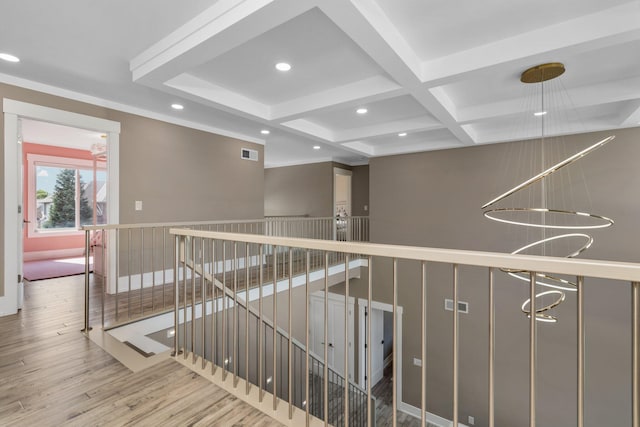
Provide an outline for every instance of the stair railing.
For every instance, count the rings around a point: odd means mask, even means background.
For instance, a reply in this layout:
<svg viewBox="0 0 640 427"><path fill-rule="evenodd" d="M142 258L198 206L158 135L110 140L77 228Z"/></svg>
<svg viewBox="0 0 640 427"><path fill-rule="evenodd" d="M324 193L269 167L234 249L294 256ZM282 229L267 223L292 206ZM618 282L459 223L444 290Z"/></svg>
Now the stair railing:
<svg viewBox="0 0 640 427"><path fill-rule="evenodd" d="M323 271L321 281L324 286L324 360L328 361L328 299L330 258L337 253L342 260L345 301L343 351L349 347L348 308L352 254L361 254L368 271L366 282L367 304L371 307L374 275L384 274L383 282L388 283L393 317L393 359L398 358L398 288L410 286L422 320L415 331L420 343L420 362L419 414L421 425L426 426L427 355L426 344L429 331L426 319L428 272L443 281L448 277L452 296L451 319L452 340L451 357L451 413L438 415L451 417L453 427L459 426L461 396L460 357L460 270L470 267L477 273L478 267L488 274L474 274L470 286L484 286L488 296L487 324L489 339L487 343L489 384L485 394L478 398L486 398L489 415L487 425L493 427L496 411L495 400L495 353L496 271L525 271L529 278L529 316L523 316L521 323L529 333L528 367L529 386L517 392L528 396L529 414L516 414L526 419L530 427L536 426L538 361L537 352L538 314L550 309L536 301L537 273L573 276L577 285L576 312L577 369L576 373L577 425L581 427L584 416L585 379L590 374L585 359L585 279L605 279L591 282L600 286L627 286L632 293L620 303L629 303L631 315L630 336L631 362L627 372L631 381L629 416L634 427L640 423L639 402L640 296L640 264L617 262L559 258L337 241L332 241L175 229L169 232L175 236L176 254L174 272L192 262L193 271L200 271L205 278L210 274L212 280L200 280L201 291L197 294L195 273L191 278L189 294L186 278L181 286L176 275L175 329L174 350L207 364L207 350L213 356L212 371L222 368L222 378L233 372L233 388L244 386L247 397L256 386L259 404L267 397L271 399L274 412L287 403L289 421L301 415L301 410L295 410L292 375L295 365L292 355L294 350L293 340L278 343L278 327L286 325L286 331L291 337L293 322L304 324L304 348L310 349L309 296L312 286L311 275ZM330 387L332 383L345 391L339 409L343 416L339 422L346 427L352 424L351 384L332 381L327 363L316 366L308 350L304 356L305 387L304 424L309 425L317 412L328 425L330 418ZM251 362L251 353L247 344L244 353L238 351L239 290L243 286L249 302L251 292L257 291L257 326L252 333L249 320L245 321L245 340L258 343L258 357ZM214 309L207 306L207 295L212 292L214 301L219 288L225 296L230 286L233 292L222 303L221 354L218 358L218 326L202 324L201 347L196 346L194 323L189 346L187 322L200 316L204 319ZM277 270L283 266L278 259L287 256L284 266L290 270L295 263L294 253L304 253L304 304L300 303L300 313L292 311L294 274L289 273L286 281L274 280L270 287L264 282L265 271L270 270L273 277L278 278ZM392 424L397 424L400 374L394 362L392 377ZM273 329L269 332L263 325L265 318L265 298L270 297ZM322 399L312 401L311 383L319 377L326 380L321 382ZM289 296L285 319L281 318L282 301L278 302L279 291L287 289ZM310 259L313 251L323 253L324 263L312 270ZM238 377L239 357L244 359L248 382ZM366 348L366 377L371 378L371 345ZM367 316L366 342L371 343L371 316ZM344 351L344 377L349 378L348 352ZM367 388L367 415L371 413L371 384ZM258 375L252 381L249 367L255 364ZM225 322L233 321L231 337L227 334ZM267 260L264 255L266 247L271 247L272 257ZM399 281L399 277L412 277L414 268L417 279ZM180 312L184 330L179 341ZM195 249L209 246L215 249L208 252ZM598 411L597 404L592 401L590 411ZM184 292L180 311L179 289ZM367 416L366 425L372 426L372 417ZM191 247L191 257L185 255L187 246ZM209 290L206 283L217 284ZM211 315L213 324L218 315ZM622 349L608 349L613 353Z"/></svg>

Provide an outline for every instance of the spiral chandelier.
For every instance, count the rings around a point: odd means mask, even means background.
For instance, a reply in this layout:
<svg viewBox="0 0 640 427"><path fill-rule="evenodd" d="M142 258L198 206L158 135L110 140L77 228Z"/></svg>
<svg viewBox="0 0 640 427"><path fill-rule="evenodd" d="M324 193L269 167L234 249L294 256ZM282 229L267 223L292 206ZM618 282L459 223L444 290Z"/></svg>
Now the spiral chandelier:
<svg viewBox="0 0 640 427"><path fill-rule="evenodd" d="M546 181L560 170L571 165L612 141L616 136L611 135L570 156L548 167L541 166L542 171L497 196L482 206L483 214L487 219L517 227L524 227L543 230L541 238L514 250L511 254L521 254L534 248L543 249L551 243L561 241L570 242L575 248L560 256L573 258L583 253L593 244L594 238L586 231L601 228L610 227L615 221L605 216L593 213L551 207L547 206ZM542 272L535 272L535 285L546 289L536 293L535 314L537 320L543 322L556 322L558 319L548 312L566 299L566 292L573 292L577 290L576 282ZM528 69L521 74L521 82L525 84L539 84L541 88L541 109L535 115L546 115L544 82L557 78L566 71L562 63L545 63ZM541 186L540 206L518 206L496 207L500 202L505 203L514 200L513 196L534 185ZM522 270L500 269L514 279L530 282L530 272ZM530 298L522 302L521 309L526 316L531 316L531 302ZM544 145L545 131L543 118L542 123L541 142L542 158L544 159Z"/></svg>

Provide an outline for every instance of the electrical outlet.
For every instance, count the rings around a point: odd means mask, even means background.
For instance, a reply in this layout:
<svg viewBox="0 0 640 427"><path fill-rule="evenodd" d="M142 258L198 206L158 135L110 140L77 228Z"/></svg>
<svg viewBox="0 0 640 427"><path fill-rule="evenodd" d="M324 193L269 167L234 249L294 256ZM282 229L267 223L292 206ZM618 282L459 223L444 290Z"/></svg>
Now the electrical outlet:
<svg viewBox="0 0 640 427"><path fill-rule="evenodd" d="M136 200L135 203L135 210L138 211L142 211L142 201Z"/></svg>
<svg viewBox="0 0 640 427"><path fill-rule="evenodd" d="M422 362L421 359L415 358L413 358L413 364L416 366L420 367L422 366Z"/></svg>
<svg viewBox="0 0 640 427"><path fill-rule="evenodd" d="M472 416L468 416L468 424L470 425L474 425L475 421L474 417Z"/></svg>

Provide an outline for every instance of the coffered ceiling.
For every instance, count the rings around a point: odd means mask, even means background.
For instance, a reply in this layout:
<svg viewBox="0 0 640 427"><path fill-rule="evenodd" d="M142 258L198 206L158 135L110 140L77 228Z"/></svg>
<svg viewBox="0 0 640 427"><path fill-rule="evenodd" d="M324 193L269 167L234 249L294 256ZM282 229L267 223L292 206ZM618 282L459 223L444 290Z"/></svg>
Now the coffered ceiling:
<svg viewBox="0 0 640 427"><path fill-rule="evenodd" d="M0 50L21 57L21 63L0 63L0 81L53 91L152 117L265 144L265 165L274 166L328 160L357 164L375 156L493 143L533 137L540 130L533 113L542 108L539 89L519 82L521 71L544 62L564 62L567 72L553 84L564 94L562 98L547 98L547 134L566 134L640 125L640 1L608 0L511 0L232 0L175 2L168 0L111 0L107 2L22 0L2 3L0 10L5 22L0 27ZM274 68L281 61L292 67L284 72ZM183 111L171 110L171 103L184 104Z"/></svg>

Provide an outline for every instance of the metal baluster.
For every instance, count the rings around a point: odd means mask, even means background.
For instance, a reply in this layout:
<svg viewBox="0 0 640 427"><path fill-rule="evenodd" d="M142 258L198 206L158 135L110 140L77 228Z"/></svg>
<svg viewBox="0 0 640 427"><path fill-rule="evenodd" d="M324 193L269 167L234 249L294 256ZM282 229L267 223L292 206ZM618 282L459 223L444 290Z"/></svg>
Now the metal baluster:
<svg viewBox="0 0 640 427"><path fill-rule="evenodd" d="M204 238L201 238L201 252L200 256L201 266L201 308L202 328L202 332L201 336L202 340L201 352L202 360L202 369L205 369L206 365L206 307L207 303L206 296L205 264L205 242Z"/></svg>
<svg viewBox="0 0 640 427"><path fill-rule="evenodd" d="M494 283L494 273L493 268L489 268L489 358L489 420L489 427L494 427L495 417L495 306Z"/></svg>
<svg viewBox="0 0 640 427"><path fill-rule="evenodd" d="M458 411L459 407L459 387L458 383L459 379L459 328L458 317L459 313L458 300L458 265L454 263L453 268L453 423L453 427L458 427L459 417Z"/></svg>
<svg viewBox="0 0 640 427"><path fill-rule="evenodd" d="M577 354L577 396L577 427L584 427L584 352L585 348L584 333L584 276L578 276L576 281L577 289L577 347L578 345Z"/></svg>
<svg viewBox="0 0 640 427"><path fill-rule="evenodd" d="M536 367L536 305L535 303L536 291L535 287L536 283L536 273L530 271L530 351L529 359L530 363L529 369L530 383L530 400L529 404L530 410L530 427L535 427L536 423L536 385L535 381Z"/></svg>
<svg viewBox="0 0 640 427"><path fill-rule="evenodd" d="M116 249L116 269L115 286L116 290L115 301L115 319L116 323L118 322L119 304L119 288L120 266L120 259L119 261L120 253L120 229L116 229L115 237L116 243L115 241Z"/></svg>
<svg viewBox="0 0 640 427"><path fill-rule="evenodd" d="M140 228L141 243L140 258L140 299L139 297L140 304L141 316L144 316L144 302L143 298L144 280L144 228Z"/></svg>
<svg viewBox="0 0 640 427"><path fill-rule="evenodd" d="M349 322L349 261L350 255L347 253L344 260L345 272L345 305L344 314L345 318L344 337L344 381L345 392L344 401L344 426L349 427L349 330L348 328Z"/></svg>
<svg viewBox="0 0 640 427"><path fill-rule="evenodd" d="M277 383L278 385L277 376L277 336L277 267L278 263L277 250L277 246L274 246L273 270L273 294L272 292L273 300L273 339L272 370L273 410L277 410Z"/></svg>
<svg viewBox="0 0 640 427"><path fill-rule="evenodd" d="M211 337L211 359L212 363L211 372L213 376L217 369L216 365L217 353L217 318L219 311L217 296L218 293L216 279L217 265L215 257L215 246L216 242L212 238L211 249L211 264L212 286L212 314Z"/></svg>
<svg viewBox="0 0 640 427"><path fill-rule="evenodd" d="M421 283L421 408L421 427L426 427L426 353L427 340L426 333L427 311L427 292L426 269L426 262L422 260L421 265L422 278Z"/></svg>
<svg viewBox="0 0 640 427"><path fill-rule="evenodd" d="M110 276L107 272L106 267L105 258L106 238L106 229L101 229L102 236L101 243L102 254L101 254L102 278L102 302L101 300L102 308L102 327L104 330L105 322L105 302L108 283ZM94 281L96 277L94 273ZM95 258L94 265L96 264ZM95 252L93 256L95 257Z"/></svg>
<svg viewBox="0 0 640 427"><path fill-rule="evenodd" d="M329 415L328 398L328 343L328 286L329 253L325 251L324 278L325 279L324 284L324 349L323 376L324 396L323 400L324 402L325 426L329 425L328 419Z"/></svg>
<svg viewBox="0 0 640 427"><path fill-rule="evenodd" d="M192 286L191 293L191 341L192 361L195 365L196 359L195 339L196 333L196 315L195 311L196 307L196 258L195 251L196 247L195 242L195 237L191 237L191 283Z"/></svg>
<svg viewBox="0 0 640 427"><path fill-rule="evenodd" d="M226 310L227 306L227 302L226 269L226 241L222 240L222 250L223 254L222 265L222 280L223 284L222 289L222 313L223 311L222 320L222 377L223 381L226 380L227 370L227 365L228 361L226 348L227 346L226 330L227 328L227 315Z"/></svg>
<svg viewBox="0 0 640 427"><path fill-rule="evenodd" d="M640 427L640 282L633 282L632 285L632 427Z"/></svg>
<svg viewBox="0 0 640 427"><path fill-rule="evenodd" d="M183 349L184 359L186 360L188 356L187 345L187 283L187 259L186 255L187 247L187 238L183 237L181 249L182 251L181 255L182 261L182 270L183 292L183 306L184 304L183 313Z"/></svg>
<svg viewBox="0 0 640 427"><path fill-rule="evenodd" d="M397 336L396 338L397 330L397 258L393 258L393 281L392 285L393 301L393 331L392 356L394 360L397 360L398 353L397 350ZM397 367L398 363L394 363L392 367L393 372L392 375L392 423L393 427L397 427L397 374L398 376Z"/></svg>
<svg viewBox="0 0 640 427"><path fill-rule="evenodd" d="M258 368L259 402L262 403L263 395L263 363L264 365L263 356L263 314L263 293L264 271L263 257L264 255L264 248L263 244L259 244L259 281L258 285L259 289L259 319L257 331L258 335Z"/></svg>
<svg viewBox="0 0 640 427"><path fill-rule="evenodd" d="M179 343L178 339L179 323L179 279L178 275L179 267L179 242L180 236L176 235L174 237L175 244L174 245L175 249L174 266L174 351L173 356L177 356L179 353Z"/></svg>
<svg viewBox="0 0 640 427"><path fill-rule="evenodd" d="M156 228L152 227L152 235L151 258L151 264L152 286L152 312L156 311L155 310L155 289L156 285L155 268L155 236Z"/></svg>
<svg viewBox="0 0 640 427"><path fill-rule="evenodd" d="M90 328L89 324L90 324L89 318L90 302L89 303L90 295L90 271L89 267L90 261L90 230L85 230L85 275L84 279L85 284L84 289L85 296L84 315L84 327L83 332L88 335Z"/></svg>
<svg viewBox="0 0 640 427"><path fill-rule="evenodd" d="M249 243L245 243L245 369L246 391L247 396L250 392L249 371L249 328L250 314L249 305L250 297L249 299L250 281L250 268L251 259L249 251ZM251 233L253 230L253 224L251 224Z"/></svg>
<svg viewBox="0 0 640 427"><path fill-rule="evenodd" d="M293 399L292 395L293 387L293 382L292 378L293 374L292 363L293 340L292 327L292 302L293 268L293 251L291 247L289 249L289 270L288 293L288 332L289 336L288 341L288 387L289 409L289 418L291 421L293 414Z"/></svg>
<svg viewBox="0 0 640 427"><path fill-rule="evenodd" d="M233 366L233 383L234 389L237 385L238 365L237 361L238 339L238 305L237 301L238 271L239 265L237 249L237 242L233 241L234 258L233 269L233 300L234 304L233 315L233 346L231 362Z"/></svg>
<svg viewBox="0 0 640 427"><path fill-rule="evenodd" d="M131 261L132 257L131 248L131 230L129 227L128 232L128 251L127 255L128 269L127 271L128 275L128 285L127 306L127 319L130 319L131 296Z"/></svg>
<svg viewBox="0 0 640 427"><path fill-rule="evenodd" d="M368 256L368 261L367 302L367 331L366 344L367 342L366 351L366 375L367 397L367 427L372 427L372 422L371 418L372 410L371 402L372 398L371 393L371 351L372 346L371 342L371 330L372 322L371 318L372 296L372 256Z"/></svg>
<svg viewBox="0 0 640 427"><path fill-rule="evenodd" d="M166 308L165 295L165 290L167 282L166 279L166 233L167 231L165 227L162 228L163 246L163 250L162 252L163 260L162 264L163 268L162 274L163 278L162 295L162 308Z"/></svg>
<svg viewBox="0 0 640 427"><path fill-rule="evenodd" d="M309 409L310 404L309 391L309 339L309 294L310 272L310 253L308 249L306 251L306 264L305 275L306 279L305 284L305 353L305 402L306 402L305 409L305 425L308 427L310 422Z"/></svg>

